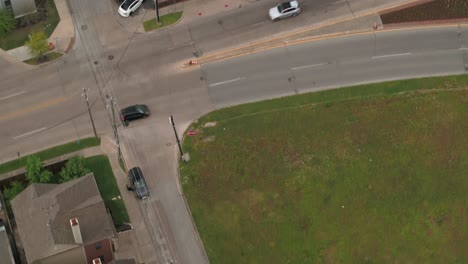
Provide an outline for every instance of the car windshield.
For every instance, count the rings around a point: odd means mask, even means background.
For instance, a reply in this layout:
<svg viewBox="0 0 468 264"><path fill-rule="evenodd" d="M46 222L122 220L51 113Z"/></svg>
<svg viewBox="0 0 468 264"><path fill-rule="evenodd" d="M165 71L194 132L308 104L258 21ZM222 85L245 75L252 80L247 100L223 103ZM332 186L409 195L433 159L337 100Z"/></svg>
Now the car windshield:
<svg viewBox="0 0 468 264"><path fill-rule="evenodd" d="M123 2L121 6L123 8L121 9L128 10L129 7L133 1L134 0L127 0Z"/></svg>
<svg viewBox="0 0 468 264"><path fill-rule="evenodd" d="M135 188L144 188L145 186L145 185L142 179L138 180L134 182Z"/></svg>
<svg viewBox="0 0 468 264"><path fill-rule="evenodd" d="M283 3L279 5L278 4L278 9L279 13L283 13L281 12L286 9L291 7L290 3L288 2L284 3Z"/></svg>

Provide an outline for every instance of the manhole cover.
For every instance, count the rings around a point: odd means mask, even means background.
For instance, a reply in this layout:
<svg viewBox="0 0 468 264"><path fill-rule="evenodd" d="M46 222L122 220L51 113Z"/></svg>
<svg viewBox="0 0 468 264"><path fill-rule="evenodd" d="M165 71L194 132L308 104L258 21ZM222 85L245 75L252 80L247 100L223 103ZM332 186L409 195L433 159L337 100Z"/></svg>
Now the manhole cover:
<svg viewBox="0 0 468 264"><path fill-rule="evenodd" d="M98 61L94 61L94 64L97 65L98 63Z"/></svg>
<svg viewBox="0 0 468 264"><path fill-rule="evenodd" d="M113 55L109 55L108 58L109 60L113 60L114 58L114 56Z"/></svg>
<svg viewBox="0 0 468 264"><path fill-rule="evenodd" d="M204 77L202 76L200 76L200 80L203 81L204 79Z"/></svg>
<svg viewBox="0 0 468 264"><path fill-rule="evenodd" d="M218 20L218 24L221 25L223 24L223 21L222 20Z"/></svg>
<svg viewBox="0 0 468 264"><path fill-rule="evenodd" d="M82 30L86 30L87 29L87 25L82 25L81 28Z"/></svg>

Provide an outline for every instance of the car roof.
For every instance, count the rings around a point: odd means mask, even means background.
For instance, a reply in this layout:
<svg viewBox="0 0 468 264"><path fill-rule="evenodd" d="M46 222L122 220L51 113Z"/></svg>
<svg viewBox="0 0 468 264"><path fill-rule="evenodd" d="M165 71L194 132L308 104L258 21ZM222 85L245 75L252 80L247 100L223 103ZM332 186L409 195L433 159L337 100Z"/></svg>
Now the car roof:
<svg viewBox="0 0 468 264"><path fill-rule="evenodd" d="M128 114L137 112L139 113L144 112L145 108L148 108L143 105L134 105L121 109L121 114Z"/></svg>

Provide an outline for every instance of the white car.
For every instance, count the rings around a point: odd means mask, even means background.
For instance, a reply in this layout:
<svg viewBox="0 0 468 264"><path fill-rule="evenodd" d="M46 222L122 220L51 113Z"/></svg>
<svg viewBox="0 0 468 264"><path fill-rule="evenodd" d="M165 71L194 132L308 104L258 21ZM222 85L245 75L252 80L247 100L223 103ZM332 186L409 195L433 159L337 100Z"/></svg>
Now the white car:
<svg viewBox="0 0 468 264"><path fill-rule="evenodd" d="M277 21L280 19L286 18L291 16L295 16L299 14L301 10L300 9L298 2L296 0L292 0L294 1L285 2L274 7L269 10L269 16L273 21Z"/></svg>
<svg viewBox="0 0 468 264"><path fill-rule="evenodd" d="M120 6L118 10L119 14L123 17L129 17L131 13L132 13L139 7L140 7L143 1L144 0L125 0Z"/></svg>

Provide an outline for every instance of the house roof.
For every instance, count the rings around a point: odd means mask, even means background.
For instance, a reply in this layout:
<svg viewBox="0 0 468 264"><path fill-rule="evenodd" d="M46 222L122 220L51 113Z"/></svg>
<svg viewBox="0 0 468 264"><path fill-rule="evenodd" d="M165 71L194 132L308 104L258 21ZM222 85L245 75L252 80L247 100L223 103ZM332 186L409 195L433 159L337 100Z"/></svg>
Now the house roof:
<svg viewBox="0 0 468 264"><path fill-rule="evenodd" d="M80 246L80 244L75 243L69 220L76 217L79 222L83 244L87 244L114 236L113 227L98 189L92 173L71 181L60 184L32 184L13 199L11 203L20 236L28 262L31 263L37 260Z"/></svg>

